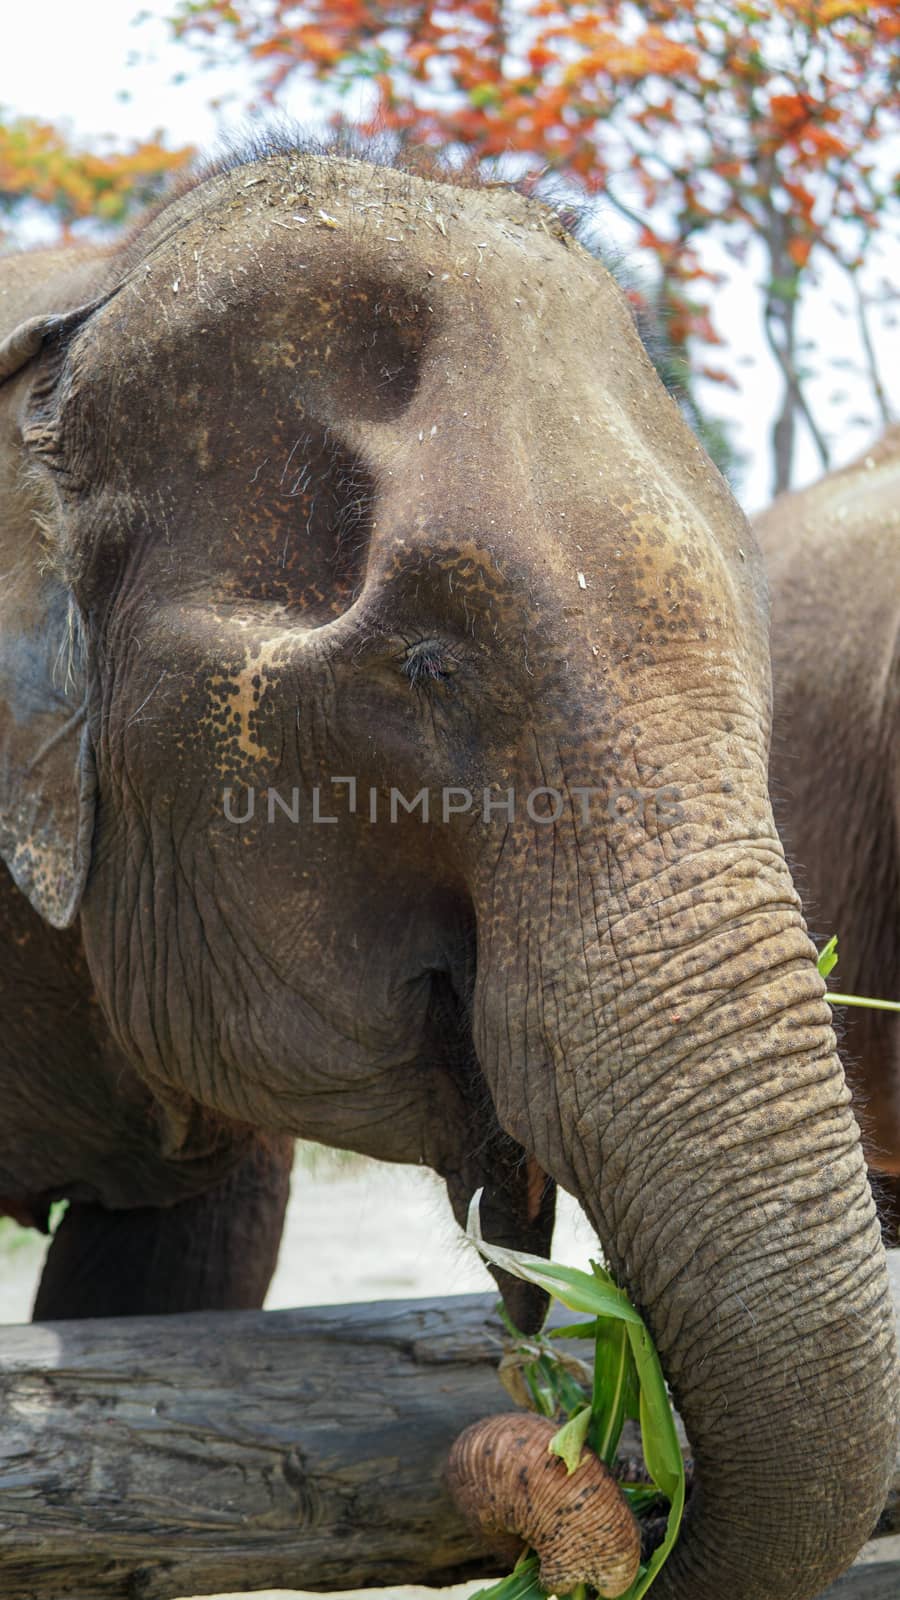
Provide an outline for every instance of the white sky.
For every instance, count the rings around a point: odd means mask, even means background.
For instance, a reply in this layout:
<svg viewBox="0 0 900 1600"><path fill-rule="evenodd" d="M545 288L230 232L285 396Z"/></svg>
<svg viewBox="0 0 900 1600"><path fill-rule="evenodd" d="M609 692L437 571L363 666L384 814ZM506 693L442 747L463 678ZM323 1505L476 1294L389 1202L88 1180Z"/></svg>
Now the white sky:
<svg viewBox="0 0 900 1600"><path fill-rule="evenodd" d="M161 127L169 144L188 143L209 147L219 127L233 125L251 91L251 76L243 64L213 72L201 69L193 52L170 42L163 20L173 5L167 0L91 0L0 0L0 110L59 122L85 141L109 134L117 140L145 138ZM726 349L709 351L709 364L731 370L741 383L740 393L712 384L704 396L713 411L734 420L734 441L748 458L740 492L744 504L753 511L769 499L768 433L779 402L780 379L763 341L761 298L756 290L762 263L741 268L720 254L709 263L727 271L730 281L714 291L714 321L726 339ZM838 269L828 267L803 316L802 335L811 342L810 366L819 369L822 351L851 366L827 369L808 388L814 410L830 440L836 466L861 451L879 429L869 390L851 370L862 361L848 289ZM882 376L896 414L900 416L900 330L890 315L874 314L873 327ZM900 285L900 247L895 226L893 244L870 269L869 284L888 278ZM797 457L795 481L807 483L821 474L818 459L804 429ZM282 109L308 123L315 115L306 93L294 89ZM208 109L211 97L234 96L219 115ZM131 20L141 5L147 20L137 27ZM619 237L615 218L610 216L610 232ZM831 403L829 397L841 390L844 397ZM900 305L892 309L900 325Z"/></svg>

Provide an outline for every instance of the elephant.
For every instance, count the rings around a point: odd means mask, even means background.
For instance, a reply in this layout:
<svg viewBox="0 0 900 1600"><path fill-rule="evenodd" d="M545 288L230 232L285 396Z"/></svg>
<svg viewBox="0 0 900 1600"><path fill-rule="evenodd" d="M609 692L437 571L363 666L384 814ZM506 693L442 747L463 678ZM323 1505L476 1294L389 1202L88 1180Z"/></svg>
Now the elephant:
<svg viewBox="0 0 900 1600"><path fill-rule="evenodd" d="M15 257L3 264L0 848L6 861L0 1194L38 1222L54 1197L72 1202L52 1245L38 1315L91 1314L128 1253L149 1262L125 1291L126 1308L158 1309L165 1262L178 1278L165 1307L232 1303L229 1265L261 1229L260 1291L280 1224L287 1138L297 1136L438 1171L459 1218L480 1186L484 1237L546 1255L557 1184L574 1194L598 1231L610 1269L646 1318L694 1450L696 1482L681 1538L655 1585L659 1600L808 1600L851 1560L879 1516L894 1464L898 1386L894 1320L876 1211L815 957L773 820L767 785L770 700L765 573L746 519L654 373L622 291L547 205L512 190L306 148L277 137L204 168L118 242ZM167 1250L171 1215L218 1260L195 1290ZM513 1320L534 1328L544 1305L501 1279Z"/></svg>
<svg viewBox="0 0 900 1600"><path fill-rule="evenodd" d="M770 579L775 716L770 773L778 823L801 887L806 908L823 940L837 933L839 959L835 987L841 992L900 1001L900 425L894 424L856 460L804 490L782 496L754 523ZM900 1244L900 1015L849 1006L843 1014L847 1058L873 1184L888 1244Z"/></svg>

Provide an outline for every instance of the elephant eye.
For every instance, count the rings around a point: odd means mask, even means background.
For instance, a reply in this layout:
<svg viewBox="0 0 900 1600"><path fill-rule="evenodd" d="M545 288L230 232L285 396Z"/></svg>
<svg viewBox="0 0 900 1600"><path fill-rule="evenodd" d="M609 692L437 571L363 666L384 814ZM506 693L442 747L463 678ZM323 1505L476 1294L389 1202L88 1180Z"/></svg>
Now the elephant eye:
<svg viewBox="0 0 900 1600"><path fill-rule="evenodd" d="M412 686L434 682L447 681L453 673L455 664L445 647L438 641L425 639L416 643L407 649L402 659L402 670Z"/></svg>

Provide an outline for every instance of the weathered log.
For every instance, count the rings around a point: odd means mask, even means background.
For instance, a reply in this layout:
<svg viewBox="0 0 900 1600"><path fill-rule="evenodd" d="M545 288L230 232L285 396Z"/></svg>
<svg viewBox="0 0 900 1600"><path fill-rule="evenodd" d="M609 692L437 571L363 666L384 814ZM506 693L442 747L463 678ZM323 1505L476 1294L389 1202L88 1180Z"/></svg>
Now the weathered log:
<svg viewBox="0 0 900 1600"><path fill-rule="evenodd" d="M266 1587L330 1589L404 1583L444 1584L496 1570L477 1538L464 1525L442 1484L450 1443L470 1422L511 1405L496 1376L503 1336L491 1295L264 1313L221 1313L30 1326L0 1329L0 1594L20 1600L171 1600L174 1595ZM882 1600L879 1567L872 1566L868 1587L833 1590L837 1600ZM893 1589L900 1593L900 1565L892 1563Z"/></svg>
<svg viewBox="0 0 900 1600"><path fill-rule="evenodd" d="M856 1564L822 1595L819 1600L896 1600L900 1591L900 1549L891 1559ZM897 1541L891 1540L893 1546Z"/></svg>
<svg viewBox="0 0 900 1600"><path fill-rule="evenodd" d="M503 1336L489 1295L441 1301L403 1302L272 1313L226 1313L52 1324L6 1329L0 1335L0 1591L19 1600L116 1597L147 1600L251 1586L336 1588L404 1582L448 1583L487 1570L483 1549L464 1525L443 1487L442 1472L452 1441L467 1424L509 1403L495 1373Z"/></svg>

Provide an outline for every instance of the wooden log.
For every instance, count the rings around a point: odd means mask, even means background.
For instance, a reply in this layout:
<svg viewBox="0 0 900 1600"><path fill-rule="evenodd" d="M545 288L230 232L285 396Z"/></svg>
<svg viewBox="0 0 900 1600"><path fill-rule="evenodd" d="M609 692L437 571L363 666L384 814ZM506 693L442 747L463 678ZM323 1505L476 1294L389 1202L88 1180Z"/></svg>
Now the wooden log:
<svg viewBox="0 0 900 1600"><path fill-rule="evenodd" d="M250 1586L338 1588L401 1582L449 1583L485 1570L484 1552L457 1515L442 1484L442 1471L452 1440L467 1423L510 1404L495 1374L503 1335L489 1295L441 1301L404 1302L268 1313L224 1313L50 1324L2 1330L0 1343L0 1593L21 1600L61 1600L65 1596L150 1600Z"/></svg>
<svg viewBox="0 0 900 1600"><path fill-rule="evenodd" d="M888 1563L876 1563L854 1566L834 1585L828 1588L821 1600L896 1600L900 1591L900 1562L895 1561Z"/></svg>
<svg viewBox="0 0 900 1600"><path fill-rule="evenodd" d="M900 1547L893 1552L893 1559L860 1562L856 1564L835 1583L829 1587L820 1600L896 1600L900 1591ZM887 1542L896 1547L897 1541L893 1539Z"/></svg>
<svg viewBox="0 0 900 1600"><path fill-rule="evenodd" d="M495 1372L504 1335L490 1295L263 1313L223 1313L26 1326L0 1329L0 1593L22 1600L171 1600L173 1596L262 1587L331 1589L407 1583L446 1584L497 1570L484 1549L462 1522L444 1489L442 1473L452 1439L473 1420L512 1406ZM870 1588L833 1589L834 1600L882 1600L878 1567L870 1567ZM900 1563L891 1563L893 1597L900 1593Z"/></svg>

